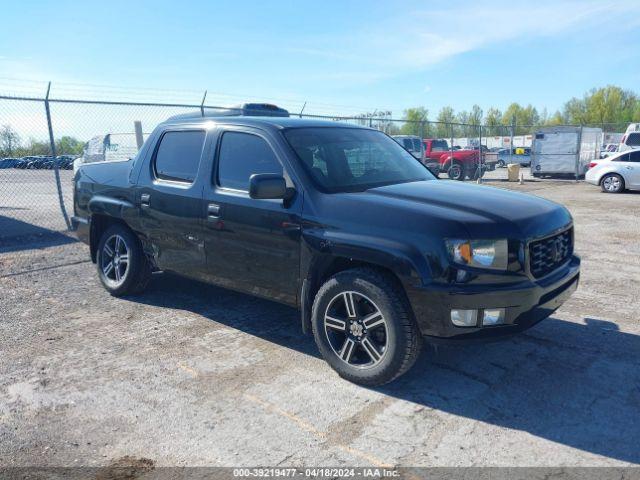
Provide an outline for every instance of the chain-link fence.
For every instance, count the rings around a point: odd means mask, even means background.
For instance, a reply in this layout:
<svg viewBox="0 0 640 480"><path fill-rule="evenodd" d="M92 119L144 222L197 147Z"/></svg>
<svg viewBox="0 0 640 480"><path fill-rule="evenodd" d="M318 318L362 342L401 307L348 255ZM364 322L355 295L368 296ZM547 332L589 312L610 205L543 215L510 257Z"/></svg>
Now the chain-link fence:
<svg viewBox="0 0 640 480"><path fill-rule="evenodd" d="M103 160L133 157L137 151L136 124L141 125L143 139L159 123L171 116L196 110L215 111L221 107L199 104L126 102L95 100L77 100L63 96L54 98L48 94L37 98L30 96L0 96L0 252L13 251L53 238L61 242L68 241L69 218L73 213L72 182L74 161L96 155ZM376 128L390 135L425 163L439 164L440 176L473 181L481 176L490 181L506 180L506 169L499 168L510 163L520 163L526 167L530 161L532 144L539 126L507 125L487 125L400 120L392 118L391 113L348 116L322 115L301 112L295 116L324 119ZM465 167L458 171L456 165Z"/></svg>

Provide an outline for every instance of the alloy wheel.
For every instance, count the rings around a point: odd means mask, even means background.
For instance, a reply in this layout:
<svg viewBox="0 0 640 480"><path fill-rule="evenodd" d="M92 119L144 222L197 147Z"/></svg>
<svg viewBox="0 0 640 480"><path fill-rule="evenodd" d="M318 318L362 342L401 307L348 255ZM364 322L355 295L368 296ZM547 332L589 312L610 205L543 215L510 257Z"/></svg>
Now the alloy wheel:
<svg viewBox="0 0 640 480"><path fill-rule="evenodd" d="M619 178L615 176L607 176L603 181L603 185L606 191L611 192L615 192L619 190L621 186L621 183Z"/></svg>
<svg viewBox="0 0 640 480"><path fill-rule="evenodd" d="M370 368L379 364L387 353L388 341L387 321L380 310L371 299L360 293L353 291L345 291L335 296L329 303L324 316L324 329L329 343L334 353L345 363L352 367L361 368Z"/></svg>
<svg viewBox="0 0 640 480"><path fill-rule="evenodd" d="M115 234L108 238L104 244L102 251L100 267L105 278L116 286L119 286L125 280L129 267L129 248L122 236Z"/></svg>

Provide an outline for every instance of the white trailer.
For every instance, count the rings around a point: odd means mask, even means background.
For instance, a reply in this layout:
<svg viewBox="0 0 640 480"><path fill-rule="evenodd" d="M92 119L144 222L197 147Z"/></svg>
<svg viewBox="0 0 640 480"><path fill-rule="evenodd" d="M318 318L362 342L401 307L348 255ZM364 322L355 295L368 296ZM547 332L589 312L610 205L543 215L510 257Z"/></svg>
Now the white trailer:
<svg viewBox="0 0 640 480"><path fill-rule="evenodd" d="M598 128L567 126L558 126L554 127L544 127L535 132L531 154L531 172L534 177L539 177L545 175L555 175L572 176L576 178L583 176L586 172L590 162L599 159L603 136L603 130Z"/></svg>

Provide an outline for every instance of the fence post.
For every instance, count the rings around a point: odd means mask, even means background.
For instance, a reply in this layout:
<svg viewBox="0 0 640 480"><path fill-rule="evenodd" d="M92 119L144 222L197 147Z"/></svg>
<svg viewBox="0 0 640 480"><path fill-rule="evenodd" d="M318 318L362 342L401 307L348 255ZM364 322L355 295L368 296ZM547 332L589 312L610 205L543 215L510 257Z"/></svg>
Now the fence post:
<svg viewBox="0 0 640 480"><path fill-rule="evenodd" d="M207 90L205 90L202 99L200 107L201 112L201 116L204 117L204 106L207 94Z"/></svg>
<svg viewBox="0 0 640 480"><path fill-rule="evenodd" d="M143 147L144 141L142 125L141 121L137 120L135 121L134 122L134 128L136 140L137 147L138 151Z"/></svg>
<svg viewBox="0 0 640 480"><path fill-rule="evenodd" d="M512 164L513 162L514 145L514 141L515 129L516 119L515 114L512 118L510 133L510 144L511 142L510 148L509 163Z"/></svg>
<svg viewBox="0 0 640 480"><path fill-rule="evenodd" d="M67 229L71 230L71 224L64 204L59 171L59 166L57 160L56 149L52 126L49 102L49 98L51 83L49 81L44 104L45 102L45 108L47 121L51 152L53 159L54 171L59 202L60 207Z"/></svg>
<svg viewBox="0 0 640 480"><path fill-rule="evenodd" d="M478 132L479 144L478 149L479 153L478 174L477 182L478 184L482 183L482 176L484 172L484 158L482 148L482 124L478 124Z"/></svg>
<svg viewBox="0 0 640 480"><path fill-rule="evenodd" d="M454 128L452 123L449 124L450 136L450 158L453 159L453 152L454 132Z"/></svg>
<svg viewBox="0 0 640 480"><path fill-rule="evenodd" d="M576 184L579 180L580 170L580 165L582 152L581 147L582 147L582 143L583 129L584 127L581 123L578 139L578 151L575 163L575 180Z"/></svg>

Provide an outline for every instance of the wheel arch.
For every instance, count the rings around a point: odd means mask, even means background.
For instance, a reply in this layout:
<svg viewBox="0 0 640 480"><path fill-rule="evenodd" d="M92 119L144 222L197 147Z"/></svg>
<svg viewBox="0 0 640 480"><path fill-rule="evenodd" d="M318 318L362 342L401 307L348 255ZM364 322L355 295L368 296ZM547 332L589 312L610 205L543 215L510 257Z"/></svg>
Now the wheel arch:
<svg viewBox="0 0 640 480"><path fill-rule="evenodd" d="M90 231L89 242L91 259L95 264L97 246L103 232L113 224L120 224L132 230L124 219L126 212L130 212L134 210L134 205L130 202L123 200L101 195L95 195L88 203L88 209L90 216Z"/></svg>
<svg viewBox="0 0 640 480"><path fill-rule="evenodd" d="M613 174L617 175L621 177L624 183L625 187L628 183L627 179L624 174L623 172L618 171L614 169L609 169L601 174L598 180L598 186L601 186L604 179L607 175L611 175Z"/></svg>
<svg viewBox="0 0 640 480"><path fill-rule="evenodd" d="M347 253L338 251L330 253L312 252L308 255L306 273L303 277L300 293L301 325L304 334L311 333L311 311L314 299L321 286L332 276L339 272L357 268L368 268L382 273L388 276L397 284L401 292L406 296L405 283L418 281L426 275L430 276L430 270L426 262L422 265L417 265L407 256L377 250L360 250Z"/></svg>
<svg viewBox="0 0 640 480"><path fill-rule="evenodd" d="M92 262L96 263L98 244L102 235L107 229L113 225L118 224L122 225L128 229L132 230L123 219L109 216L110 215L98 214L92 214L90 224L90 233L89 240L90 254Z"/></svg>

